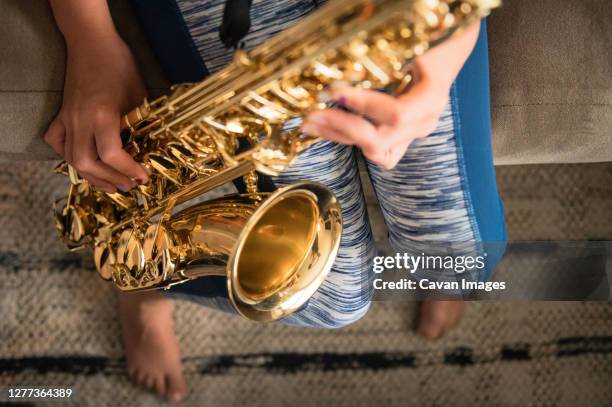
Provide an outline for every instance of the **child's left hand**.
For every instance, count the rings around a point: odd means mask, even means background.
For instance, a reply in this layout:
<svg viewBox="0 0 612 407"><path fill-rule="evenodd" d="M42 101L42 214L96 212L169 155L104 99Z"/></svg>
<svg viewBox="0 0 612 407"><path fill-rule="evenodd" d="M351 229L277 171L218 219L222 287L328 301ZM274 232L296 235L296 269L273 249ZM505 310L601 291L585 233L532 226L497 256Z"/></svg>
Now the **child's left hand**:
<svg viewBox="0 0 612 407"><path fill-rule="evenodd" d="M378 91L345 87L332 89L332 97L339 104L351 110L355 114L336 109L328 109L312 112L306 118L302 127L306 133L343 144L359 146L368 159L388 169L395 167L413 140L427 136L435 130L440 116L448 100L449 92L451 86L474 46L479 32L479 24L474 24L461 35L447 41L416 59L415 64L419 71L419 81L406 93L396 98Z"/></svg>
<svg viewBox="0 0 612 407"><path fill-rule="evenodd" d="M420 82L406 94L396 98L378 91L346 87L331 91L332 95L337 102L355 113L351 113L336 109L326 109L309 114L302 128L308 134L318 136L342 144L355 145L361 148L365 156L371 161L388 169L393 168L399 161L412 141L417 138L426 136L434 130L448 97L448 89L435 90L431 85Z"/></svg>

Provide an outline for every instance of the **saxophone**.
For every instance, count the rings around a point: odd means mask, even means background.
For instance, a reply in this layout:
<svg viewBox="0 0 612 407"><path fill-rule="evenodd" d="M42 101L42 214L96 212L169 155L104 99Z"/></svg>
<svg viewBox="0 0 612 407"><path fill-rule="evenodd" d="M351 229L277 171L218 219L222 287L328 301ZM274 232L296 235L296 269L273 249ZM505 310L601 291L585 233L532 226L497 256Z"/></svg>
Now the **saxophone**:
<svg viewBox="0 0 612 407"><path fill-rule="evenodd" d="M331 0L302 21L248 53L237 49L232 64L199 83L174 86L170 94L145 103L123 116L121 136L126 150L151 173L149 182L128 192L105 193L92 186L64 161L55 170L71 179L68 196L55 202L53 212L59 233L70 250L93 246L96 268L102 279L111 280L122 291L165 289L201 277L217 275L226 277L229 298L240 315L256 321L276 320L296 311L313 295L330 271L339 247L342 230L341 208L331 190L314 182L299 182L266 194L257 190L257 173L276 176L317 139L287 125L291 120L303 117L308 110L330 106L328 87L337 81L398 94L406 91L419 78L412 60L485 15L500 4L498 0ZM247 192L196 203L197 197L237 178L242 178Z"/></svg>

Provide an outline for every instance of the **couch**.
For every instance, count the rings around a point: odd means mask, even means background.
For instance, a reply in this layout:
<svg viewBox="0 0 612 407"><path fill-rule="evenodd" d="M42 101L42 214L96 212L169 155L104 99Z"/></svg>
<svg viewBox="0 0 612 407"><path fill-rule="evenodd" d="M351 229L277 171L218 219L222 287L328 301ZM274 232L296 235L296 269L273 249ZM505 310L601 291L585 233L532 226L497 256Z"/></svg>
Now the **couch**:
<svg viewBox="0 0 612 407"><path fill-rule="evenodd" d="M546 163L571 163L612 161L612 114L610 107L612 96L611 52L612 26L609 22L609 0L506 0L505 5L489 18L489 26L492 94L492 115L495 163L499 165ZM65 63L65 50L63 40L55 25L47 0L0 0L0 58L0 160L56 159L55 155L42 141L41 136L60 107ZM148 87L156 94L169 86L150 49L127 0L109 0L119 31L133 49Z"/></svg>

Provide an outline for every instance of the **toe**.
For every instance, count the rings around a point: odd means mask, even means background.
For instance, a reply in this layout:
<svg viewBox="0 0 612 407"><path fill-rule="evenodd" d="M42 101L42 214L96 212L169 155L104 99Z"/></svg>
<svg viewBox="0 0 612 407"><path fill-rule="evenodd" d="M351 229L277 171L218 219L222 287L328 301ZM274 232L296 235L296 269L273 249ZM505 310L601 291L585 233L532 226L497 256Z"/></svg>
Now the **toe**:
<svg viewBox="0 0 612 407"><path fill-rule="evenodd" d="M451 317L449 318L447 330L451 330L458 326L463 318L465 307L465 303L462 301L453 301L451 304L451 311L450 313Z"/></svg>
<svg viewBox="0 0 612 407"><path fill-rule="evenodd" d="M149 373L145 378L145 379L144 383L146 388L150 390L153 390L155 385L155 376Z"/></svg>
<svg viewBox="0 0 612 407"><path fill-rule="evenodd" d="M444 333L446 327L448 316L443 306L441 306L440 301L425 301L421 307L421 312L418 329L419 334L424 338L432 340L441 337Z"/></svg>
<svg viewBox="0 0 612 407"><path fill-rule="evenodd" d="M185 396L187 391L187 386L181 369L177 369L173 372L172 372L166 376L166 392L169 400L174 402L178 402L182 400Z"/></svg>
<svg viewBox="0 0 612 407"><path fill-rule="evenodd" d="M166 383L165 378L163 374L159 374L155 379L155 390L157 394L161 397L166 397Z"/></svg>
<svg viewBox="0 0 612 407"><path fill-rule="evenodd" d="M431 324L425 322L421 322L418 331L420 335L426 339L433 340L439 338L442 334L442 330L439 325Z"/></svg>
<svg viewBox="0 0 612 407"><path fill-rule="evenodd" d="M146 381L146 371L140 370L141 369L136 369L135 374L135 378L137 383L142 386L146 386L145 379Z"/></svg>
<svg viewBox="0 0 612 407"><path fill-rule="evenodd" d="M127 373L130 378L134 380L136 380L136 378L135 367L133 366L128 365L127 369Z"/></svg>

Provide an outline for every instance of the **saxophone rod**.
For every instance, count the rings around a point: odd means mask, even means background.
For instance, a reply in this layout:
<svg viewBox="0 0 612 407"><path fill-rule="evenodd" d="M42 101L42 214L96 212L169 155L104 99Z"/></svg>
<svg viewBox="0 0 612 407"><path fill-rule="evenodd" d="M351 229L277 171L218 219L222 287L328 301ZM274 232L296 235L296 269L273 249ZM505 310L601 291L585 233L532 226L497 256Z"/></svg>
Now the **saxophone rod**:
<svg viewBox="0 0 612 407"><path fill-rule="evenodd" d="M214 175L209 177L205 177L193 182L174 193L169 195L159 202L157 206L148 210L147 212L140 216L135 216L129 217L116 224L111 228L111 232L114 233L122 229L130 224L136 219L149 219L154 216L163 212L169 206L179 205L192 199L215 188L247 174L255 169L255 164L251 161L244 161L240 162L233 166L220 171Z"/></svg>
<svg viewBox="0 0 612 407"><path fill-rule="evenodd" d="M252 89L263 87L268 84L283 77L284 74L302 66L307 62L323 54L327 51L336 48L358 32L381 24L391 15L396 12L401 10L401 4L394 4L393 7L388 7L383 15L377 15L345 32L340 37L336 38L317 50L314 54L307 54L287 65L280 67L270 66L264 70L259 67L258 71L252 72L246 76L239 83L227 84L210 93L206 94L205 99L194 105L182 115L168 123L163 127L153 132L154 137L164 132L169 128L189 119L206 109L221 96L229 95L225 102L207 112L207 116L213 116L223 111L229 105L235 104L248 96ZM191 91L187 91L185 94L181 95L175 100L168 103L174 105ZM234 93L236 88L245 87L248 89L238 93ZM195 94L192 96L199 97L204 96L200 94ZM209 80L200 85L196 85L196 87L205 85ZM191 104L198 100L191 100ZM160 108L160 112L165 108ZM154 115L159 112L153 112ZM262 79L266 80L262 83Z"/></svg>
<svg viewBox="0 0 612 407"><path fill-rule="evenodd" d="M341 9L348 7L346 1L342 2L329 3L316 12L304 19L306 23L287 30L287 34L276 40L276 42L286 43L287 38L293 38L295 42L314 32L318 29L318 25L312 24L307 24L308 21L314 22L320 20L321 16L337 15ZM205 94L208 94L207 90L210 86L226 79L222 76L227 76L234 72L233 70L228 72L222 70L214 74L201 84L195 86L176 98L172 104L177 104L192 96L201 97L203 94L196 94L201 91L206 91ZM265 56L265 52L272 48L277 48L270 45L276 45L273 38L270 44L265 48L252 50L251 56L255 59ZM352 7L359 5L365 5L372 2L370 0L362 0L354 1ZM234 64L234 68L243 68L238 64ZM240 69L235 69L237 75L240 75Z"/></svg>

